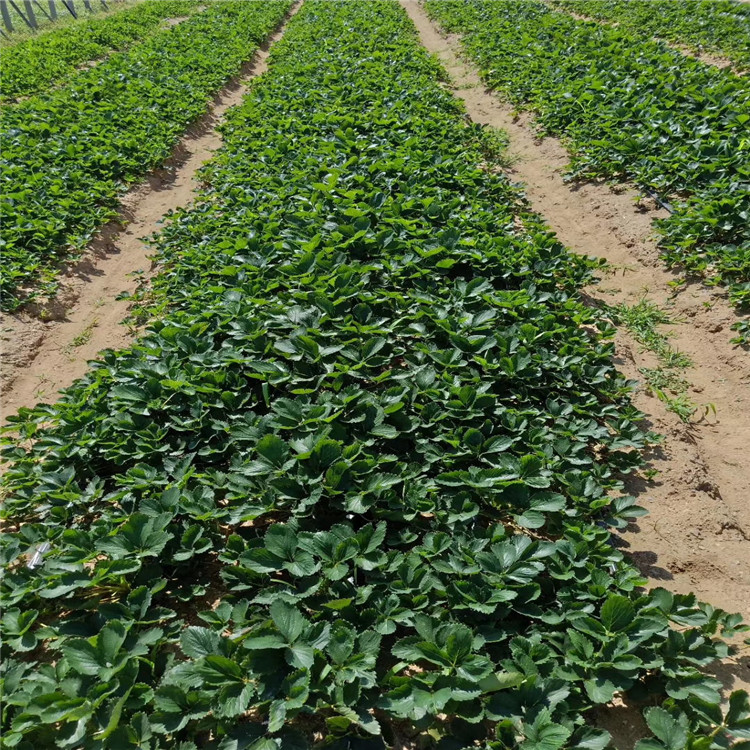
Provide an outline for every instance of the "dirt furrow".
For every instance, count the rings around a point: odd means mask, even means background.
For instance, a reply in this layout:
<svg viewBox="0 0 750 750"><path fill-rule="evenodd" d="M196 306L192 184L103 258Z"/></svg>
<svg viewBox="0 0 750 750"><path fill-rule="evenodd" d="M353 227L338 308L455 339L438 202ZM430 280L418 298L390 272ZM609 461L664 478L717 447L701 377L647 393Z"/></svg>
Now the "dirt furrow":
<svg viewBox="0 0 750 750"><path fill-rule="evenodd" d="M750 425L750 353L731 346L729 325L737 318L722 293L701 285L676 286L677 277L663 268L650 223L661 211L647 205L628 187L616 191L604 184L567 184L563 176L570 157L558 139L537 137L532 116L516 114L511 106L485 88L475 68L461 58L459 38L441 35L417 0L400 0L417 27L425 48L436 54L452 79L452 91L464 102L471 120L506 131L514 164L509 171L523 186L533 209L543 217L566 245L579 254L601 256L612 264L612 274L586 293L604 302L634 304L645 296L673 315L671 346L689 355L694 365L685 372L692 400L707 407L686 424L641 387L635 394L636 405L649 415L650 427L664 436L663 444L652 452L652 467L659 473L651 480L633 480L630 488L651 513L622 537L622 543L652 582L678 592L693 591L705 600L750 618ZM622 329L617 336L617 364L627 376L642 380L638 368L654 365L651 357ZM746 660L727 681L750 676Z"/></svg>
<svg viewBox="0 0 750 750"><path fill-rule="evenodd" d="M121 324L128 312L129 302L118 298L122 292L133 293L150 273L149 248L141 239L157 232L166 213L191 202L198 187L197 171L221 144L221 136L216 130L227 110L241 102L248 82L265 71L271 46L283 35L288 20L301 7L297 2L279 28L244 66L239 74L215 96L205 115L192 125L167 162L123 196L118 218L104 226L88 247L82 258L72 265L60 279L60 289L55 298L14 315L0 314L0 394L0 419L4 421L21 407L52 400L60 389L68 386L86 372L88 362L103 349L125 347L133 340L134 331Z"/></svg>

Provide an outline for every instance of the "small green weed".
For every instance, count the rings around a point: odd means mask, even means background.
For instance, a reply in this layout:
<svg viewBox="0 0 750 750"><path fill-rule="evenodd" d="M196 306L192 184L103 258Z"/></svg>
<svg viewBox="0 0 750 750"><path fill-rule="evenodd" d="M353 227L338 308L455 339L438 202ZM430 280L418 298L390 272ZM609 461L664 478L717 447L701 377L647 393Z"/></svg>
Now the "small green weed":
<svg viewBox="0 0 750 750"><path fill-rule="evenodd" d="M673 412L687 423L699 408L686 394L691 384L679 373L693 365L688 356L672 347L666 334L659 330L658 326L670 324L672 320L666 311L644 297L634 305L621 304L607 307L616 324L625 326L645 349L654 353L658 359L658 368L640 368L640 372L644 377L648 389L664 402L668 410ZM708 405L705 414L711 409Z"/></svg>
<svg viewBox="0 0 750 750"><path fill-rule="evenodd" d="M69 348L78 348L88 343L92 337L94 328L98 327L98 319L94 318L86 327L82 332L72 339L71 343Z"/></svg>
<svg viewBox="0 0 750 750"><path fill-rule="evenodd" d="M517 157L509 151L509 138L507 134L504 130L490 126L484 126L479 131L479 146L487 161L504 169L512 167L517 161Z"/></svg>

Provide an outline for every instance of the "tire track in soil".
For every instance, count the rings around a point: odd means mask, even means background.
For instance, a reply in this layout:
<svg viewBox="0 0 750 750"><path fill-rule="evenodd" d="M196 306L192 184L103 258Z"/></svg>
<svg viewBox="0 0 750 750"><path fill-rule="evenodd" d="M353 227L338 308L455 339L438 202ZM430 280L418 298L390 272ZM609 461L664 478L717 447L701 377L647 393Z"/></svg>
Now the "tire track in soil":
<svg viewBox="0 0 750 750"><path fill-rule="evenodd" d="M55 399L57 392L85 374L88 361L95 358L102 349L128 347L136 331L121 324L129 309L129 301L116 299L122 291L133 293L152 272L148 246L140 239L157 232L166 213L191 202L199 185L198 170L223 143L217 128L228 110L241 102L246 92L246 83L265 72L271 47L281 38L290 19L301 7L299 1L291 9L279 27L242 67L239 73L215 95L206 113L189 127L166 162L123 196L118 217L104 226L91 241L83 255L59 276L60 288L55 297L42 303L27 305L24 311L14 314L0 314L0 419L2 423L20 408Z"/></svg>
<svg viewBox="0 0 750 750"><path fill-rule="evenodd" d="M653 236L652 218L665 215L664 210L646 205L635 191L623 185L615 190L601 183L568 184L563 176L570 157L558 139L537 137L532 115L518 113L483 85L475 68L461 57L460 37L440 33L417 0L399 0L417 27L422 44L439 59L452 80L451 91L464 102L469 117L475 122L503 129L510 138L510 153L516 162L507 172L523 186L531 206L575 253L604 257L615 272L584 292L594 301L634 304L644 296L667 310L676 322L665 328L674 347L690 356L695 365L684 373L692 385L688 395L698 404L712 404L717 411L685 423L641 387L634 394L635 405L647 414L647 426L664 436L664 442L649 453L651 464L659 473L654 481L634 478L627 487L651 513L620 535L619 541L651 583L681 593L695 592L702 600L750 618L750 353L730 345L730 326L737 318L723 293L700 284L689 284L676 294L670 283L679 277L665 269ZM653 359L621 328L616 337L616 365L627 377L642 381L638 368L654 366ZM630 747L640 735L641 717L623 706L611 708L607 722L623 748ZM750 686L750 658L745 656L717 667L717 675L732 689Z"/></svg>

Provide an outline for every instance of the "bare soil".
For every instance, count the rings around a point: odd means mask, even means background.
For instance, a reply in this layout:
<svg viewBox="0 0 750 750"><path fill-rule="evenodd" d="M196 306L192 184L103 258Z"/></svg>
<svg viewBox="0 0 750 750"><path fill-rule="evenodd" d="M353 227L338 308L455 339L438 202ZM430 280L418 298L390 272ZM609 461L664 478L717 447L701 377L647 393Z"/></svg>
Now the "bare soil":
<svg viewBox="0 0 750 750"><path fill-rule="evenodd" d="M166 19L162 24L162 28L170 28L180 24L190 19L194 15L204 12L208 7L204 5L199 5L198 7L191 11L190 15L180 16Z"/></svg>
<svg viewBox="0 0 750 750"><path fill-rule="evenodd" d="M735 69L733 61L725 57L703 50L699 51L691 47L661 39L663 43L687 56L692 57L707 65L709 65L723 69L730 69L732 73L739 76L743 76L745 72Z"/></svg>
<svg viewBox="0 0 750 750"><path fill-rule="evenodd" d="M239 74L215 96L205 115L190 127L165 164L124 195L117 219L105 225L89 245L81 258L61 274L59 291L54 298L35 304L16 314L0 314L0 396L0 420L4 421L21 407L55 399L57 392L85 374L88 361L95 358L102 349L127 347L136 331L121 324L129 309L129 301L117 299L121 292L131 293L148 279L151 269L148 246L142 239L158 231L166 214L192 201L199 186L198 170L222 144L217 128L228 109L242 102L248 82L265 71L270 48L283 34L288 19L300 7L296 4L282 25L243 67Z"/></svg>
<svg viewBox="0 0 750 750"><path fill-rule="evenodd" d="M706 602L750 617L750 353L729 344L731 323L737 319L722 292L698 284L685 286L677 293L673 284L679 277L664 268L650 222L664 211L645 203L633 189L596 183L570 184L563 179L570 156L557 138L538 138L532 115L515 113L512 106L484 87L475 68L461 57L460 40L454 36L442 36L416 0L400 0L417 27L423 45L438 57L451 78L453 94L464 101L469 117L475 122L502 129L508 134L513 165L507 172L522 185L531 205L571 250L582 255L604 257L611 265L613 273L585 293L595 300L633 304L644 297L667 309L677 322L668 327L673 347L689 355L694 365L685 372L693 402L710 405L708 415L699 414L687 425L641 386L634 393L634 403L647 415L649 428L663 435L663 443L650 453L651 466L659 472L653 481L633 479L628 488L650 512L619 539L650 583L681 593L693 592ZM614 732L621 750L631 747L644 728L639 714L622 705L603 711L603 723ZM622 328L616 336L617 366L629 377L640 380L639 368L654 365L652 357ZM717 673L728 688L750 686L750 661L745 656L717 667Z"/></svg>
<svg viewBox="0 0 750 750"><path fill-rule="evenodd" d="M170 28L178 25L182 23L190 18L190 16L177 16L179 17L168 18L164 20L161 26L164 29ZM195 12L200 12L205 8L200 8Z"/></svg>

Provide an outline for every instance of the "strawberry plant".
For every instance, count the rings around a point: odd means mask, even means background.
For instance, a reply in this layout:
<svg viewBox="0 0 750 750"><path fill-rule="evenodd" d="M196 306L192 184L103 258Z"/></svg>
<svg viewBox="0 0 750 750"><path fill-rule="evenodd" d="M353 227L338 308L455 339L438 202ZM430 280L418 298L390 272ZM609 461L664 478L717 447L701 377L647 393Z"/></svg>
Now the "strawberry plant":
<svg viewBox="0 0 750 750"><path fill-rule="evenodd" d="M750 119L750 91L740 76L702 63L664 45L628 30L575 19L536 0L488 2L484 0L427 0L427 9L447 30L463 32L466 51L478 63L488 84L504 91L515 105L533 108L544 131L563 136L572 154L570 176L583 179L631 180L648 193L672 204L670 217L656 221L665 262L714 284L727 283L731 299L741 308L750 304L750 141L747 136Z"/></svg>
<svg viewBox="0 0 750 750"><path fill-rule="evenodd" d="M271 53L270 68L224 125L224 145L207 167L200 200L175 214L155 242L160 272L142 305L149 325L131 349L107 352L58 402L23 410L12 420L5 449L3 527L3 742L7 747L157 748L379 748L391 746L541 750L608 747L609 736L589 722L590 710L621 695L650 704L651 748L684 736L693 748L720 747L748 735L747 695L737 691L727 714L720 713L718 684L699 669L730 651L722 637L744 628L738 618L683 595L641 589L645 581L614 544L613 531L645 512L623 490L623 476L639 466L647 436L629 399L629 384L612 365L611 325L577 296L598 265L567 253L504 176L487 169L481 134L440 83L444 74L418 43L415 30L397 2L347 3L307 0Z"/></svg>
<svg viewBox="0 0 750 750"><path fill-rule="evenodd" d="M595 19L618 24L627 27L628 31L685 45L698 52L707 51L721 55L732 61L739 70L750 69L750 8L732 0L636 0L554 0L557 6Z"/></svg>
<svg viewBox="0 0 750 750"><path fill-rule="evenodd" d="M190 0L146 0L148 1L103 18L92 18L70 26L53 28L39 36L32 37L2 50L3 65L0 71L0 94L5 100L29 96L62 84L84 63L98 59L113 50L121 50L142 39L150 32L159 28L165 19L192 13L198 5Z"/></svg>
<svg viewBox="0 0 750 750"><path fill-rule="evenodd" d="M3 142L1 215L3 227L0 279L4 310L13 310L35 293L52 291L56 265L82 247L100 225L115 215L120 193L149 170L164 161L186 126L205 111L209 97L241 66L282 19L291 2L274 0L262 3L218 2L176 27L153 34L148 40L78 75L66 87L37 95L0 111L0 136Z"/></svg>

